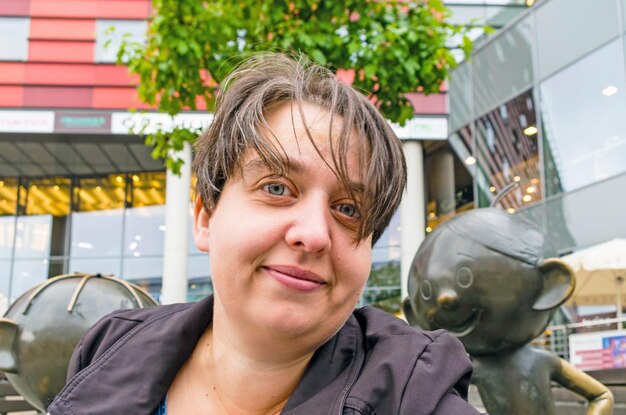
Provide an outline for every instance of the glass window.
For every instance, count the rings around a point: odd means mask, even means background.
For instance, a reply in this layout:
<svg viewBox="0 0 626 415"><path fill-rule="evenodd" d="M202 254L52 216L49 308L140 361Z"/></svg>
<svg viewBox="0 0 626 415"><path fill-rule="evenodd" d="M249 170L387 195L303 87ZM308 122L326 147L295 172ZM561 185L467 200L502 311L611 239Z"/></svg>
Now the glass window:
<svg viewBox="0 0 626 415"><path fill-rule="evenodd" d="M400 313L401 300L400 273L400 261L390 261L382 263L373 263L368 281L362 295L360 305L370 305L394 314Z"/></svg>
<svg viewBox="0 0 626 415"><path fill-rule="evenodd" d="M126 197L126 176L122 174L114 174L100 177L81 178L74 188L74 211L72 215L71 239L69 265L69 272L77 272L111 274L119 276L121 271L122 241L124 217L124 208Z"/></svg>
<svg viewBox="0 0 626 415"><path fill-rule="evenodd" d="M450 113L450 130L455 130L472 120L473 114L472 82L471 81L471 63L465 62L451 72L450 76L449 91Z"/></svg>
<svg viewBox="0 0 626 415"><path fill-rule="evenodd" d="M26 61L28 54L28 39L30 22L30 18L16 17L0 17L0 60L5 60Z"/></svg>
<svg viewBox="0 0 626 415"><path fill-rule="evenodd" d="M121 277L128 280L145 279L145 278L152 279L162 279L163 269L163 258L161 254L160 256L144 257L124 258Z"/></svg>
<svg viewBox="0 0 626 415"><path fill-rule="evenodd" d="M469 166L458 159L459 151L455 154L452 150L453 146L448 146L443 143L440 147L429 151L425 158L427 185L427 223L426 232L428 233L447 220L464 211L473 208L473 180L467 169ZM469 153L465 153L463 157L467 160ZM460 140L457 133L456 138Z"/></svg>
<svg viewBox="0 0 626 415"><path fill-rule="evenodd" d="M126 176L119 174L113 174L108 176L80 179L74 190L74 204L75 210L72 214L70 265L71 271L113 273L119 276L122 251L122 233L124 218L124 206L126 198ZM86 268L80 258L92 258L96 262L105 261L101 264L102 269L92 266Z"/></svg>
<svg viewBox="0 0 626 415"><path fill-rule="evenodd" d="M126 209L126 216L123 255L128 258L134 258L155 256L162 257L164 244L164 237L165 205L152 206Z"/></svg>
<svg viewBox="0 0 626 415"><path fill-rule="evenodd" d="M15 226L17 203L18 183L17 179L0 179L0 259L11 259L13 250Z"/></svg>
<svg viewBox="0 0 626 415"><path fill-rule="evenodd" d="M543 79L557 70L589 52L614 37L618 35L617 1L613 0L595 0L592 7L588 0L553 0L542 4L536 10L537 33L537 42L540 79Z"/></svg>
<svg viewBox="0 0 626 415"><path fill-rule="evenodd" d="M13 264L13 270L11 291L10 300L11 303L17 299L22 294L36 285L46 280L48 276L48 259L38 259L36 260L15 260Z"/></svg>
<svg viewBox="0 0 626 415"><path fill-rule="evenodd" d="M95 62L116 62L117 58L117 53L120 48L123 41L134 42L141 42L146 38L147 22L142 20L96 20L96 34L95 57Z"/></svg>
<svg viewBox="0 0 626 415"><path fill-rule="evenodd" d="M570 251L574 248L594 245L626 234L626 222L624 218L624 206L626 206L626 174L622 174L609 180L568 193L549 201L547 205L548 228L547 232L558 252L565 252ZM590 226L590 221L595 218L602 218L593 222L593 226Z"/></svg>
<svg viewBox="0 0 626 415"><path fill-rule="evenodd" d="M105 275L113 275L119 278L121 271L121 261L120 257L116 257L102 258L98 257L88 258L82 258L70 257L69 264L69 272L93 273L94 274L99 273Z"/></svg>
<svg viewBox="0 0 626 415"><path fill-rule="evenodd" d="M158 205L165 205L165 188L166 176L165 172L158 172L156 173L141 173L131 174L131 205L134 207L138 207Z"/></svg>
<svg viewBox="0 0 626 415"><path fill-rule="evenodd" d="M4 315L10 303L9 303L11 284L10 274L11 266L11 261L0 260L0 316Z"/></svg>
<svg viewBox="0 0 626 415"><path fill-rule="evenodd" d="M400 311L401 298L400 275L400 258L401 254L400 247L400 213L396 212L392 218L389 225L385 230L373 248L372 253L372 266L371 271L359 305L372 305L395 314Z"/></svg>
<svg viewBox="0 0 626 415"><path fill-rule="evenodd" d="M626 170L626 92L625 71L621 43L616 40L541 83L540 87L542 102L542 117L547 191L549 195L572 190L616 175Z"/></svg>
<svg viewBox="0 0 626 415"><path fill-rule="evenodd" d="M93 258L120 257L122 253L122 241L123 209L109 209L109 210L82 212L76 212L72 214L71 249L71 258Z"/></svg>
<svg viewBox="0 0 626 415"><path fill-rule="evenodd" d="M15 250L15 259L33 259L48 260L50 253L50 247L53 217L49 215L18 216L16 223Z"/></svg>
<svg viewBox="0 0 626 415"><path fill-rule="evenodd" d="M534 70L532 49L534 28L532 17L530 14L505 32L498 36L474 54L472 71L474 79L474 87L473 92L476 115L480 115L509 99L521 93L532 85L534 77Z"/></svg>
<svg viewBox="0 0 626 415"><path fill-rule="evenodd" d="M477 138L476 147L479 170L477 181L480 196L479 201L480 207L488 206L495 197L503 188L512 183L517 183L517 188L507 195L501 202L502 206L512 213L519 208L536 202L542 199L542 187L540 182L538 137L532 89L505 104L506 110L496 109L476 121L476 132Z"/></svg>
<svg viewBox="0 0 626 415"><path fill-rule="evenodd" d="M114 209L120 209L124 207L126 187L126 179L124 175L120 174L114 174L106 176L100 177L83 178L79 180L78 185L74 189L74 211L82 212L99 211Z"/></svg>
<svg viewBox="0 0 626 415"><path fill-rule="evenodd" d="M626 0L622 0L621 7L623 15L622 20L622 29L625 33L626 31Z"/></svg>
<svg viewBox="0 0 626 415"><path fill-rule="evenodd" d="M70 191L71 179L63 177L55 177L51 178L37 179L28 180L20 193L20 206L21 214L30 215L36 215L49 214L58 217L64 217L68 215L70 208Z"/></svg>
<svg viewBox="0 0 626 415"><path fill-rule="evenodd" d="M523 0L511 1L502 1L496 2L492 1L470 2L453 0L448 3L453 3L448 6L451 12L450 23L461 25L487 25L499 27L505 24L526 8Z"/></svg>

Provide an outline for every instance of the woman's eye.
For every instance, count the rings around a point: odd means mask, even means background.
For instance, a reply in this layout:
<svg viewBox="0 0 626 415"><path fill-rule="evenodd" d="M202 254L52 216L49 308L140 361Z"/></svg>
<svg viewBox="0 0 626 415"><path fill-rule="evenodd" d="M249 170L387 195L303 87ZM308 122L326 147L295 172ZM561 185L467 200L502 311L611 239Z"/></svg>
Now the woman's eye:
<svg viewBox="0 0 626 415"><path fill-rule="evenodd" d="M337 206L337 210L344 215L345 215L349 217L359 217L359 213L354 205L348 204L341 204Z"/></svg>
<svg viewBox="0 0 626 415"><path fill-rule="evenodd" d="M287 190L286 186L280 183L272 183L265 185L263 188L266 192L272 195L281 196L286 194Z"/></svg>

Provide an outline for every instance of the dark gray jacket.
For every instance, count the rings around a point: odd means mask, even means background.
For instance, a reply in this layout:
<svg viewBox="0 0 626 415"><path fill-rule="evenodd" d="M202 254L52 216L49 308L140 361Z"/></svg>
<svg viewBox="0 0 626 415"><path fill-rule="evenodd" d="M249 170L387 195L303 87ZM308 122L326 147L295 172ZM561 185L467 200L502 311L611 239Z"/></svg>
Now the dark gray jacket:
<svg viewBox="0 0 626 415"><path fill-rule="evenodd" d="M374 308L366 307L354 312L338 333L316 351L304 376L281 413L291 415L383 415L406 414L414 415L439 414L469 415L479 413L465 401L472 366L460 342L453 336L443 331L423 332L413 329L401 320ZM118 311L104 318L86 333L73 354L69 368L67 384L47 410L52 415L151 415L165 395L178 370L190 355L198 339L212 320L213 298L209 297L201 302Z"/></svg>

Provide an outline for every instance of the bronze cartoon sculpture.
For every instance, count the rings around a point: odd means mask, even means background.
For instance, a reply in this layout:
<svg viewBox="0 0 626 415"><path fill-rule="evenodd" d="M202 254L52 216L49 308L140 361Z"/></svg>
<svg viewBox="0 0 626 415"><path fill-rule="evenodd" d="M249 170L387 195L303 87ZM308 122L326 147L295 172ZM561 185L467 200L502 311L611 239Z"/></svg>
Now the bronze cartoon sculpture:
<svg viewBox="0 0 626 415"><path fill-rule="evenodd" d="M5 372L10 383L30 404L41 410L45 408L65 384L68 363L75 347L84 332L105 315L114 310L124 308L141 308L157 304L150 296L138 287L123 280L107 276L78 274L56 276L31 289L18 298L9 308L4 318L0 318L0 370Z"/></svg>
<svg viewBox="0 0 626 415"><path fill-rule="evenodd" d="M612 414L613 396L606 387L593 378L547 350L528 344L544 330L558 306L568 299L573 292L575 283L573 272L566 264L555 258L543 259L544 237L531 223L496 208L486 208L467 212L452 219L435 229L421 245L412 264L409 280L409 297L404 302L404 311L410 323L428 329L444 328L457 335L472 358L475 372L472 380L476 385L487 411L492 415L555 415L555 407L551 393L551 380L589 399L587 414Z"/></svg>

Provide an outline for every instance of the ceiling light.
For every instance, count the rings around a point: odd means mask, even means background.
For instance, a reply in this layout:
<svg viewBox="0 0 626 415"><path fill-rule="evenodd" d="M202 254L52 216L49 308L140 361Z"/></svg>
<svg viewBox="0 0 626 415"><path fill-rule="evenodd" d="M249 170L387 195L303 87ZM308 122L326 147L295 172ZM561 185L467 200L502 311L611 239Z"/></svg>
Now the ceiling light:
<svg viewBox="0 0 626 415"><path fill-rule="evenodd" d="M527 194L522 197L522 200L525 202L530 202L532 200L532 196Z"/></svg>
<svg viewBox="0 0 626 415"><path fill-rule="evenodd" d="M60 186L56 185L54 186L53 187L54 192L55 191L59 191L59 187Z"/></svg>
<svg viewBox="0 0 626 415"><path fill-rule="evenodd" d="M520 176L516 176L513 178L514 182L519 182L521 180Z"/></svg>
<svg viewBox="0 0 626 415"><path fill-rule="evenodd" d="M95 190L98 192L99 192L103 189L99 186L97 186Z"/></svg>
<svg viewBox="0 0 626 415"><path fill-rule="evenodd" d="M429 225L428 227L425 228L427 229L425 229L427 233L429 233L433 230L432 229Z"/></svg>
<svg viewBox="0 0 626 415"><path fill-rule="evenodd" d="M528 136L530 136L535 135L538 131L536 127L534 126L530 126L524 129L524 134Z"/></svg>
<svg viewBox="0 0 626 415"><path fill-rule="evenodd" d="M490 192L493 193L497 190L496 189L494 186L491 186L489 189Z"/></svg>
<svg viewBox="0 0 626 415"><path fill-rule="evenodd" d="M534 186L529 186L528 188L527 186L526 192L530 194L534 193L536 191L536 187Z"/></svg>
<svg viewBox="0 0 626 415"><path fill-rule="evenodd" d="M513 208L509 208L508 207L507 212L511 214L515 213L515 209Z"/></svg>
<svg viewBox="0 0 626 415"><path fill-rule="evenodd" d="M526 4L529 8L530 7L534 4L535 0L526 0Z"/></svg>
<svg viewBox="0 0 626 415"><path fill-rule="evenodd" d="M618 90L615 86L611 85L602 90L603 95L607 96L611 96L617 93L618 91Z"/></svg>
<svg viewBox="0 0 626 415"><path fill-rule="evenodd" d="M139 180L139 176L137 175L133 175L132 178L134 182L138 182Z"/></svg>
<svg viewBox="0 0 626 415"><path fill-rule="evenodd" d="M435 212L430 212L429 215L430 218L434 218L435 216Z"/></svg>
<svg viewBox="0 0 626 415"><path fill-rule="evenodd" d="M466 165L472 165L476 163L476 159L472 156L468 156L464 161Z"/></svg>
<svg viewBox="0 0 626 415"><path fill-rule="evenodd" d="M123 180L122 176L118 175L117 177L116 175L116 179L117 183L122 183L123 181Z"/></svg>

